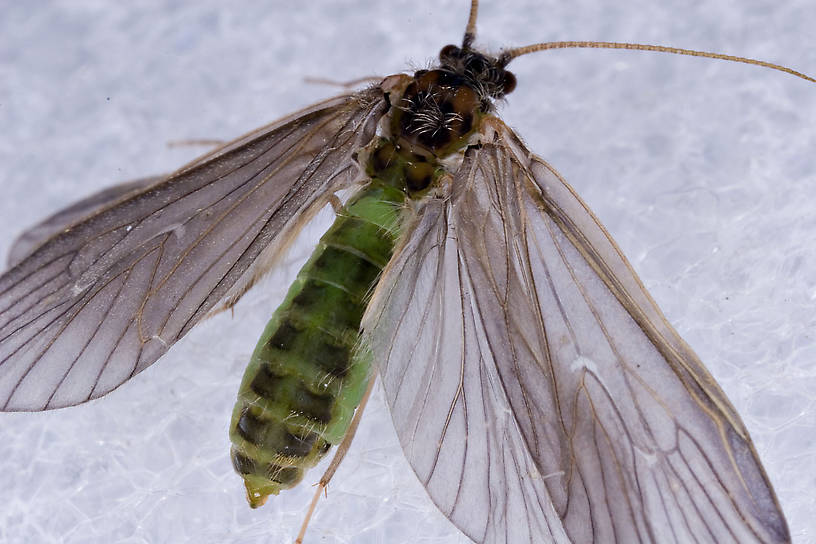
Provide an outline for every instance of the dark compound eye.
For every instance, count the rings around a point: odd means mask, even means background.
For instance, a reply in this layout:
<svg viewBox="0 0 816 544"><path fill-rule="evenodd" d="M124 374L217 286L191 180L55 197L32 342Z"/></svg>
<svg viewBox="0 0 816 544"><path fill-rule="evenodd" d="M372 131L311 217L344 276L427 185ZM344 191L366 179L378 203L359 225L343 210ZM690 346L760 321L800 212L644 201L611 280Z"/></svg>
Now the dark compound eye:
<svg viewBox="0 0 816 544"><path fill-rule="evenodd" d="M504 72L504 75L501 87L502 94L509 94L515 89L517 81L515 76L510 72Z"/></svg>
<svg viewBox="0 0 816 544"><path fill-rule="evenodd" d="M439 58L441 62L445 62L451 60L459 58L461 55L461 49L455 45L449 44L442 48L439 54Z"/></svg>

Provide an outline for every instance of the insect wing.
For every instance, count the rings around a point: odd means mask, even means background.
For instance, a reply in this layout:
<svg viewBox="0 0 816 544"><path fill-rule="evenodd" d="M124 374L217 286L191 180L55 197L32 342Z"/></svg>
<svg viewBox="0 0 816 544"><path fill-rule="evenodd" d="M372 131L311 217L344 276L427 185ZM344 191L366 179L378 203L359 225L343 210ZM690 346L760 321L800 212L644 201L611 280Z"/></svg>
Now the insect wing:
<svg viewBox="0 0 816 544"><path fill-rule="evenodd" d="M530 154L510 130L502 126L497 142L469 150L446 198L430 199L419 205L409 236L386 271L363 326L380 370L400 442L413 469L440 510L474 541L481 543L554 542L789 542L788 528L742 422L709 373L664 318L613 241L571 188L544 162Z"/></svg>
<svg viewBox="0 0 816 544"><path fill-rule="evenodd" d="M104 395L157 360L174 343L225 299L230 305L253 283L305 222L325 204L332 192L350 186L360 173L351 155L372 138L383 110L382 91L376 88L328 100L230 143L141 192L111 204L45 242L0 278L0 406L6 411L33 411L74 405Z"/></svg>
<svg viewBox="0 0 816 544"><path fill-rule="evenodd" d="M9 268L15 266L53 236L90 216L120 200L123 200L144 190L151 185L160 181L167 176L144 178L118 184L104 189L87 197L56 213L23 232L14 242L7 258Z"/></svg>

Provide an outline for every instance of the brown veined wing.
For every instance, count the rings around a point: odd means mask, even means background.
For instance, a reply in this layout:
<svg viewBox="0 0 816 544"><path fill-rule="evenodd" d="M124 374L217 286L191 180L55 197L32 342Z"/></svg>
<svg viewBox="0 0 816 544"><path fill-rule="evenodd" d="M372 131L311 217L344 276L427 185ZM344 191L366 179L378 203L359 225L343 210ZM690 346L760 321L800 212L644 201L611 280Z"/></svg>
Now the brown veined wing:
<svg viewBox="0 0 816 544"><path fill-rule="evenodd" d="M132 192L128 187L98 198L99 208L80 207L44 227L61 231L43 242L48 230L25 234L17 258L25 257L0 277L0 407L5 411L36 411L78 404L104 395L153 363L210 311L233 304L271 264L297 232L337 191L353 185L360 172L351 155L371 139L386 106L381 88L377 87L327 100L253 132L197 160L164 179Z"/></svg>
<svg viewBox="0 0 816 544"><path fill-rule="evenodd" d="M414 470L441 512L477 543L709 543L790 542L787 526L743 423L707 370L664 318L611 238L574 192L545 162L531 154L507 127L492 119L496 137L467 151L462 165L441 196L419 204L401 249L389 265L363 324L380 370L399 440Z"/></svg>
<svg viewBox="0 0 816 544"><path fill-rule="evenodd" d="M20 234L14 241L7 257L7 261L9 268L13 267L28 256L49 239L94 213L101 208L107 207L120 200L143 191L152 185L166 178L168 176L158 176L134 180L118 184L99 191L53 214Z"/></svg>

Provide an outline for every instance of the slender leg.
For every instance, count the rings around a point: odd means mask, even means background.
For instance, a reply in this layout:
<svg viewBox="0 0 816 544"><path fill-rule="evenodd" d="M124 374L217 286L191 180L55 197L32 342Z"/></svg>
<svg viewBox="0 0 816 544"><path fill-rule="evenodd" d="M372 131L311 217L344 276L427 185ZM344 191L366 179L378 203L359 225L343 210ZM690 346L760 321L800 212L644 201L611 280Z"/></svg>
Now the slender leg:
<svg viewBox="0 0 816 544"><path fill-rule="evenodd" d="M349 89L365 83L369 83L373 84L381 82L385 77L380 76L367 76L348 81L339 81L318 77L305 77L304 82L309 84L324 85L339 87L345 89Z"/></svg>
<svg viewBox="0 0 816 544"><path fill-rule="evenodd" d="M167 146L171 148L176 147L198 146L211 147L218 147L224 145L228 141L215 139L188 139L184 140L177 140L168 142Z"/></svg>
<svg viewBox="0 0 816 544"><path fill-rule="evenodd" d="M327 486L348 451L357 429L363 412L370 396L377 376L375 371L370 380L366 390L349 426L349 427L330 464L316 486L316 490L297 538L294 544L302 544L309 523L321 494L326 491Z"/></svg>

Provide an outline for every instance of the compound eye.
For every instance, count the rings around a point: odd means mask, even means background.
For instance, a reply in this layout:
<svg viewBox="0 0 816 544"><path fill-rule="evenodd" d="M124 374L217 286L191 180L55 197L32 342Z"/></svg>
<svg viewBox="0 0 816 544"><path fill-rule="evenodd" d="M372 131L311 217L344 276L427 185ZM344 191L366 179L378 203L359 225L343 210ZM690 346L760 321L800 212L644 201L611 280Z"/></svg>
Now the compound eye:
<svg viewBox="0 0 816 544"><path fill-rule="evenodd" d="M515 76L510 72L504 72L504 75L502 83L502 94L508 94L512 92L516 87L517 81Z"/></svg>
<svg viewBox="0 0 816 544"><path fill-rule="evenodd" d="M461 56L461 49L455 45L449 44L442 48L439 54L439 58L443 63L449 60L455 59Z"/></svg>

